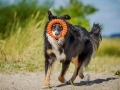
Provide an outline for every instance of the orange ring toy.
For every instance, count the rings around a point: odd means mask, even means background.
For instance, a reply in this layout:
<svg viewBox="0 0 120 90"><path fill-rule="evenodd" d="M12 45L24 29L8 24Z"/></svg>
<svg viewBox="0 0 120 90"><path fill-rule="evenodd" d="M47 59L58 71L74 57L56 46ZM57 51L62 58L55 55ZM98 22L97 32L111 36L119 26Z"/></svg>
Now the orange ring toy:
<svg viewBox="0 0 120 90"><path fill-rule="evenodd" d="M47 31L50 36L56 39L59 39L65 36L67 32L67 25L63 20L59 19L55 19L51 21L50 21L47 26ZM62 33L61 31L61 35L57 36L54 36L52 33L52 27L55 23L56 25L56 23L61 25L63 28Z"/></svg>

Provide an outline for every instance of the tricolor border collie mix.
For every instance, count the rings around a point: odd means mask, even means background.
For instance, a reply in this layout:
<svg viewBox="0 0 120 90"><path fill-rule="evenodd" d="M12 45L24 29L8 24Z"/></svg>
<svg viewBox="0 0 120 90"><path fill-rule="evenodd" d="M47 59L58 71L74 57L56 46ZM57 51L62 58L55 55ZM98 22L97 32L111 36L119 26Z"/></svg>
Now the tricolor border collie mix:
<svg viewBox="0 0 120 90"><path fill-rule="evenodd" d="M62 64L62 69L60 74L58 78L58 79L61 83L65 83L68 84L73 83L77 75L82 79L84 78L83 71L83 67L87 66L89 63L92 56L98 48L101 40L102 40L101 33L100 35L101 29L102 28L98 25L100 24L94 24L91 31L89 33L83 26L73 25L66 21L70 19L70 16L68 15L64 15L60 17L59 17L52 15L51 11L48 11L48 18L49 20L46 24L44 32L44 48L45 66L45 79L44 86L47 87L50 85L50 77L53 64L56 61L60 61ZM47 32L47 26L50 21L54 19L60 19L64 20L64 21L67 25L67 30L68 28L67 34L63 37L57 40L51 37ZM69 67L70 63L71 62L75 65L75 69L71 78L69 79L71 80L66 81L64 77ZM57 36L61 34L62 28L60 24L56 24L52 26L52 31L53 35Z"/></svg>

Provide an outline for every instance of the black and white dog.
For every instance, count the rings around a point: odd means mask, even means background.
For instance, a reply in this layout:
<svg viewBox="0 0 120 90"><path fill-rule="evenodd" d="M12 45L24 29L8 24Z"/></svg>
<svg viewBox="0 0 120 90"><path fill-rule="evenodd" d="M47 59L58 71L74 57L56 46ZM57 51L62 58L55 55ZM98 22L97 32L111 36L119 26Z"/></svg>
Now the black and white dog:
<svg viewBox="0 0 120 90"><path fill-rule="evenodd" d="M50 77L53 64L56 61L60 61L62 64L62 69L60 74L58 78L58 79L60 82L68 84L73 83L73 82L78 74L79 76L79 77L83 79L84 78L83 71L83 67L87 66L89 63L92 56L98 48L101 40L102 40L101 33L100 35L101 29L102 28L98 25L100 24L94 24L91 31L89 32L83 27L77 25L73 25L65 21L70 19L70 16L68 15L64 15L60 17L59 17L52 15L51 11L48 11L48 17L49 21L46 24L44 32L44 48L45 66L45 79L44 86L46 86L48 87L50 83ZM68 30L66 35L64 37L57 40L51 37L47 32L47 26L50 21L54 19L60 19L64 20L64 21L67 25ZM75 65L75 69L71 78L69 79L71 80L66 81L64 77L69 67L70 63L71 62ZM56 24L52 26L52 31L53 35L58 36L61 34L62 28L60 24Z"/></svg>

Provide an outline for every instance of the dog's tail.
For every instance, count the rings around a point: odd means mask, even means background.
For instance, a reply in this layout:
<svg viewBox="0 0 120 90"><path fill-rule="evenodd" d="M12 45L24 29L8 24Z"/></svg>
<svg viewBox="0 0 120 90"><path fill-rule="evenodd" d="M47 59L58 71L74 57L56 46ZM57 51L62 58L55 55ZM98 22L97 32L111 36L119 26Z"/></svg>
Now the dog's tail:
<svg viewBox="0 0 120 90"><path fill-rule="evenodd" d="M90 33L90 36L93 47L93 56L97 50L102 39L101 33L101 29L102 29L99 24L95 24L94 22L92 29L89 33Z"/></svg>

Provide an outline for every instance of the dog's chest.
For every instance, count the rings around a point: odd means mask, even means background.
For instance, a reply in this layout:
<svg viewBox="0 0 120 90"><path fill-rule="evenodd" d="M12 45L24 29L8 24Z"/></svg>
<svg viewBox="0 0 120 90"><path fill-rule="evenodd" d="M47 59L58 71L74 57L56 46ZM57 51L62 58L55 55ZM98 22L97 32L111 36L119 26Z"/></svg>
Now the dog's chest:
<svg viewBox="0 0 120 90"><path fill-rule="evenodd" d="M60 51L55 49L52 49L53 53L55 54L56 58L58 61L65 60L66 58L66 56L63 49L61 54Z"/></svg>
<svg viewBox="0 0 120 90"><path fill-rule="evenodd" d="M62 44L63 44L64 40L64 38L62 38L58 40L53 39L52 37L47 34L48 40L52 46L52 51L55 55L57 60L60 61L61 60L65 60L66 58L66 54L65 56L64 50L65 49L61 48L61 52L59 49Z"/></svg>

